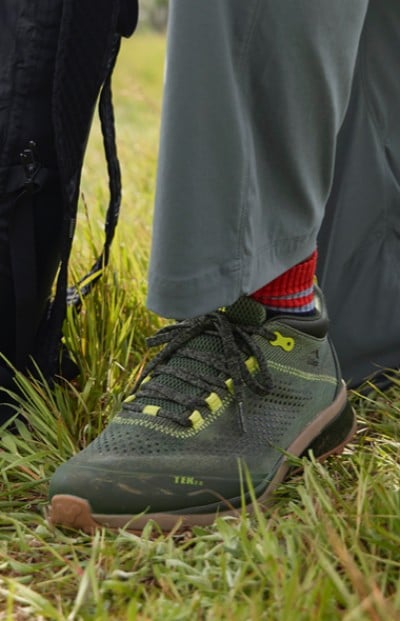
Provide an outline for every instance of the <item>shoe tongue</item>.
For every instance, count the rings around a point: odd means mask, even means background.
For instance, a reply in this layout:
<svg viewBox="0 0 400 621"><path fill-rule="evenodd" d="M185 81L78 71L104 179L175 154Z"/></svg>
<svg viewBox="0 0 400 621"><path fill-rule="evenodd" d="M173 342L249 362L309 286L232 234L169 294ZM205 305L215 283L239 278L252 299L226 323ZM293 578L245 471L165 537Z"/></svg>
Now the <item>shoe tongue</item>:
<svg viewBox="0 0 400 621"><path fill-rule="evenodd" d="M251 298L245 296L240 298L232 305L226 308L226 314L230 321L238 324L258 326L262 325L267 320L267 311L265 307Z"/></svg>

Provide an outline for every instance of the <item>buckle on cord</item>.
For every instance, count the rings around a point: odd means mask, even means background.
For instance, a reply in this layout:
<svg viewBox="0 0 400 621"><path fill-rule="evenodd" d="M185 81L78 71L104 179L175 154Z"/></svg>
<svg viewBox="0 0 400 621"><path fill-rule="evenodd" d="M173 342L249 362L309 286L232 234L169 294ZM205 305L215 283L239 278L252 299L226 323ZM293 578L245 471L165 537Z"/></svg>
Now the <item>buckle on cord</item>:
<svg viewBox="0 0 400 621"><path fill-rule="evenodd" d="M41 165L37 157L37 144L32 140L28 142L28 147L20 153L20 161L23 167L25 175L24 188L31 192L33 192L35 188L35 179L38 173L41 168Z"/></svg>

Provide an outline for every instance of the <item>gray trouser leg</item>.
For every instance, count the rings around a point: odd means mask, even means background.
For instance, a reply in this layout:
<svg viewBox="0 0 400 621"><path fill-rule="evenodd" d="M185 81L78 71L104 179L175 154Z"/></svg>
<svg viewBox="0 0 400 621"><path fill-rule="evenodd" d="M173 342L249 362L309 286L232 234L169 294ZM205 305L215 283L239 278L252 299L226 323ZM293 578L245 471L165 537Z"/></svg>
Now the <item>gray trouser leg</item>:
<svg viewBox="0 0 400 621"><path fill-rule="evenodd" d="M326 295L331 322L331 333L341 361L344 377L353 384L358 384L363 377L384 367L398 367L400 363L400 97L400 3L396 0L371 0L362 36L350 103L345 122L339 136L334 182L319 240L319 279Z"/></svg>
<svg viewBox="0 0 400 621"><path fill-rule="evenodd" d="M148 306L163 316L183 317L194 316L231 303L241 295L252 292L307 256L314 248L332 182L337 136L347 108L360 36L368 4L368 0L230 0L203 0L199 2L172 0L152 253L149 280Z"/></svg>

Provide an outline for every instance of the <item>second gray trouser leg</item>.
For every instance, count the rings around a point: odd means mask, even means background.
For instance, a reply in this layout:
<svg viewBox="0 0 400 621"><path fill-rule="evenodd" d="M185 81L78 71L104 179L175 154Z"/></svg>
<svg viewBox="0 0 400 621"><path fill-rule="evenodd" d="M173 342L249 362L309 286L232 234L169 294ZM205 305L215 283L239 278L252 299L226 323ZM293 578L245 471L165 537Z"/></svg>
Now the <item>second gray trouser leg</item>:
<svg viewBox="0 0 400 621"><path fill-rule="evenodd" d="M199 2L172 0L152 253L149 277L148 306L159 314L178 318L195 316L233 302L241 295L250 293L306 257L313 251L332 183L338 134L346 112L368 0L237 0L203 0Z"/></svg>
<svg viewBox="0 0 400 621"><path fill-rule="evenodd" d="M387 368L400 367L400 96L400 4L398 0L370 0L368 11L361 39L351 98L345 122L339 134L334 182L319 240L319 280L326 296L331 322L331 334L340 359L344 377L353 385L359 384L364 377Z"/></svg>

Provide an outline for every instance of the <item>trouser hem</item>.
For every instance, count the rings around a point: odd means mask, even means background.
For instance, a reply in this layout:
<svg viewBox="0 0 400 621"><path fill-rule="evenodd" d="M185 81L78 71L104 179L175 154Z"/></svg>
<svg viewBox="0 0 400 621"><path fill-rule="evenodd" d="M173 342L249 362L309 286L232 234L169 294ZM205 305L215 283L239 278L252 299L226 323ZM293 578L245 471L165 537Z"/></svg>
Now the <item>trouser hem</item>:
<svg viewBox="0 0 400 621"><path fill-rule="evenodd" d="M179 319L194 317L234 303L240 296L250 294L309 256L315 250L317 230L307 237L299 237L283 240L277 245L267 246L254 253L251 259L245 260L234 259L211 269L184 277L177 278L150 272L147 305L149 309L164 317Z"/></svg>

